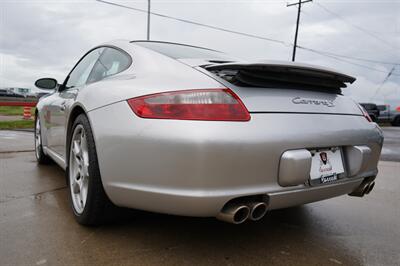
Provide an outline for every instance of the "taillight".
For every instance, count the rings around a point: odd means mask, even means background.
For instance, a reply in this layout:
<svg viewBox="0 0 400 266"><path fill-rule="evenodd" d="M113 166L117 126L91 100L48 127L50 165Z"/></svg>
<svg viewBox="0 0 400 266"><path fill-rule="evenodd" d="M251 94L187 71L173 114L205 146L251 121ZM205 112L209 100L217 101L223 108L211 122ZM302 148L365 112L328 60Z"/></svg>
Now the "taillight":
<svg viewBox="0 0 400 266"><path fill-rule="evenodd" d="M363 106L359 104L358 107L359 105L360 110L361 110L363 115L369 122L373 122L371 118L368 113Z"/></svg>
<svg viewBox="0 0 400 266"><path fill-rule="evenodd" d="M229 89L200 89L198 90L189 90L168 92L160 93L129 99L128 103L133 111L136 115L143 118L164 119L193 120L222 121L250 121L250 115L246 108L238 96Z"/></svg>
<svg viewBox="0 0 400 266"><path fill-rule="evenodd" d="M400 107L399 105L396 109L396 111L399 111L400 113Z"/></svg>

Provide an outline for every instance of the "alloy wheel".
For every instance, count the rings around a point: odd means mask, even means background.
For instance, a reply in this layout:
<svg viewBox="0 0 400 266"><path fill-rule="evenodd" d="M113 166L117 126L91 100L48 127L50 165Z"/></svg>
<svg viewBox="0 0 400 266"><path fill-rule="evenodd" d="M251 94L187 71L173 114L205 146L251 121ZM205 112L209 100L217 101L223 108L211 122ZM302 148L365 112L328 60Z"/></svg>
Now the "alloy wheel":
<svg viewBox="0 0 400 266"><path fill-rule="evenodd" d="M75 210L78 214L82 214L84 210L86 203L88 194L89 182L89 158L88 145L87 140L86 133L82 125L78 124L75 128L72 137L70 146L69 167L69 181L70 189L73 205Z"/></svg>
<svg viewBox="0 0 400 266"><path fill-rule="evenodd" d="M37 118L35 128L35 152L36 156L39 160L40 157L41 141L41 133L40 122L39 118Z"/></svg>

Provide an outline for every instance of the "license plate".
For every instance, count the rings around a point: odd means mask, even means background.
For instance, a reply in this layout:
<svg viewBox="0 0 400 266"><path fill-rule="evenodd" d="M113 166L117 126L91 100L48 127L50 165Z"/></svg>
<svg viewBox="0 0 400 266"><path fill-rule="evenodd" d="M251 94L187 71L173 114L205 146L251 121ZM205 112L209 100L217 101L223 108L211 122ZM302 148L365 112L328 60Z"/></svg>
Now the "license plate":
<svg viewBox="0 0 400 266"><path fill-rule="evenodd" d="M344 173L344 169L342 159L341 150L338 148L334 148L325 150L311 151L312 155L312 162L311 166L310 179L311 183L326 183L334 181L338 179L338 175Z"/></svg>

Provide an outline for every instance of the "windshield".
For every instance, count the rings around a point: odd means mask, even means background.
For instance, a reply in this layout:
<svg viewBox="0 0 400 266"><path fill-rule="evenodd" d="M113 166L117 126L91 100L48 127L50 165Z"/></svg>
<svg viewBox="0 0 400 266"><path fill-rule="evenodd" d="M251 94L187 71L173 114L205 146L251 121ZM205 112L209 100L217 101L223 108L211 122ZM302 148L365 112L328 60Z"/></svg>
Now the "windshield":
<svg viewBox="0 0 400 266"><path fill-rule="evenodd" d="M226 61L233 61L234 59L225 54L221 52L204 48L197 47L179 44L158 42L135 41L134 43L136 44L155 51L175 59L212 59Z"/></svg>

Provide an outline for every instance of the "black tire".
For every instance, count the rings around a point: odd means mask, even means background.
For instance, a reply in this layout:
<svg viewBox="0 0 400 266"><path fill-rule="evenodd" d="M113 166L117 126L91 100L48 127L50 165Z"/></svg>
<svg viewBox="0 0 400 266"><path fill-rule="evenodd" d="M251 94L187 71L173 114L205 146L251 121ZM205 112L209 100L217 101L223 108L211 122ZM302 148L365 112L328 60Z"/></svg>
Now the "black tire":
<svg viewBox="0 0 400 266"><path fill-rule="evenodd" d="M112 204L106 194L102 183L99 169L97 155L93 135L89 121L85 114L80 114L75 120L68 138L68 146L66 156L68 164L66 171L66 176L69 194L70 203L75 219L80 225L93 226L101 224L104 220L105 212ZM88 149L89 163L88 171L89 175L88 182L88 189L86 202L82 213L78 213L75 208L73 202L69 174L70 154L73 132L78 125L82 125L86 135Z"/></svg>
<svg viewBox="0 0 400 266"><path fill-rule="evenodd" d="M43 152L42 139L40 128L41 128L41 124L38 112L35 116L35 123L34 136L35 152L35 156L37 160L38 164L48 164L52 162L51 158L48 156ZM37 143L39 139L41 143L37 144ZM39 129L36 127L38 127L37 123L39 123Z"/></svg>
<svg viewBox="0 0 400 266"><path fill-rule="evenodd" d="M394 117L396 118L391 122L392 126L400 126L400 116L396 116L398 117Z"/></svg>

